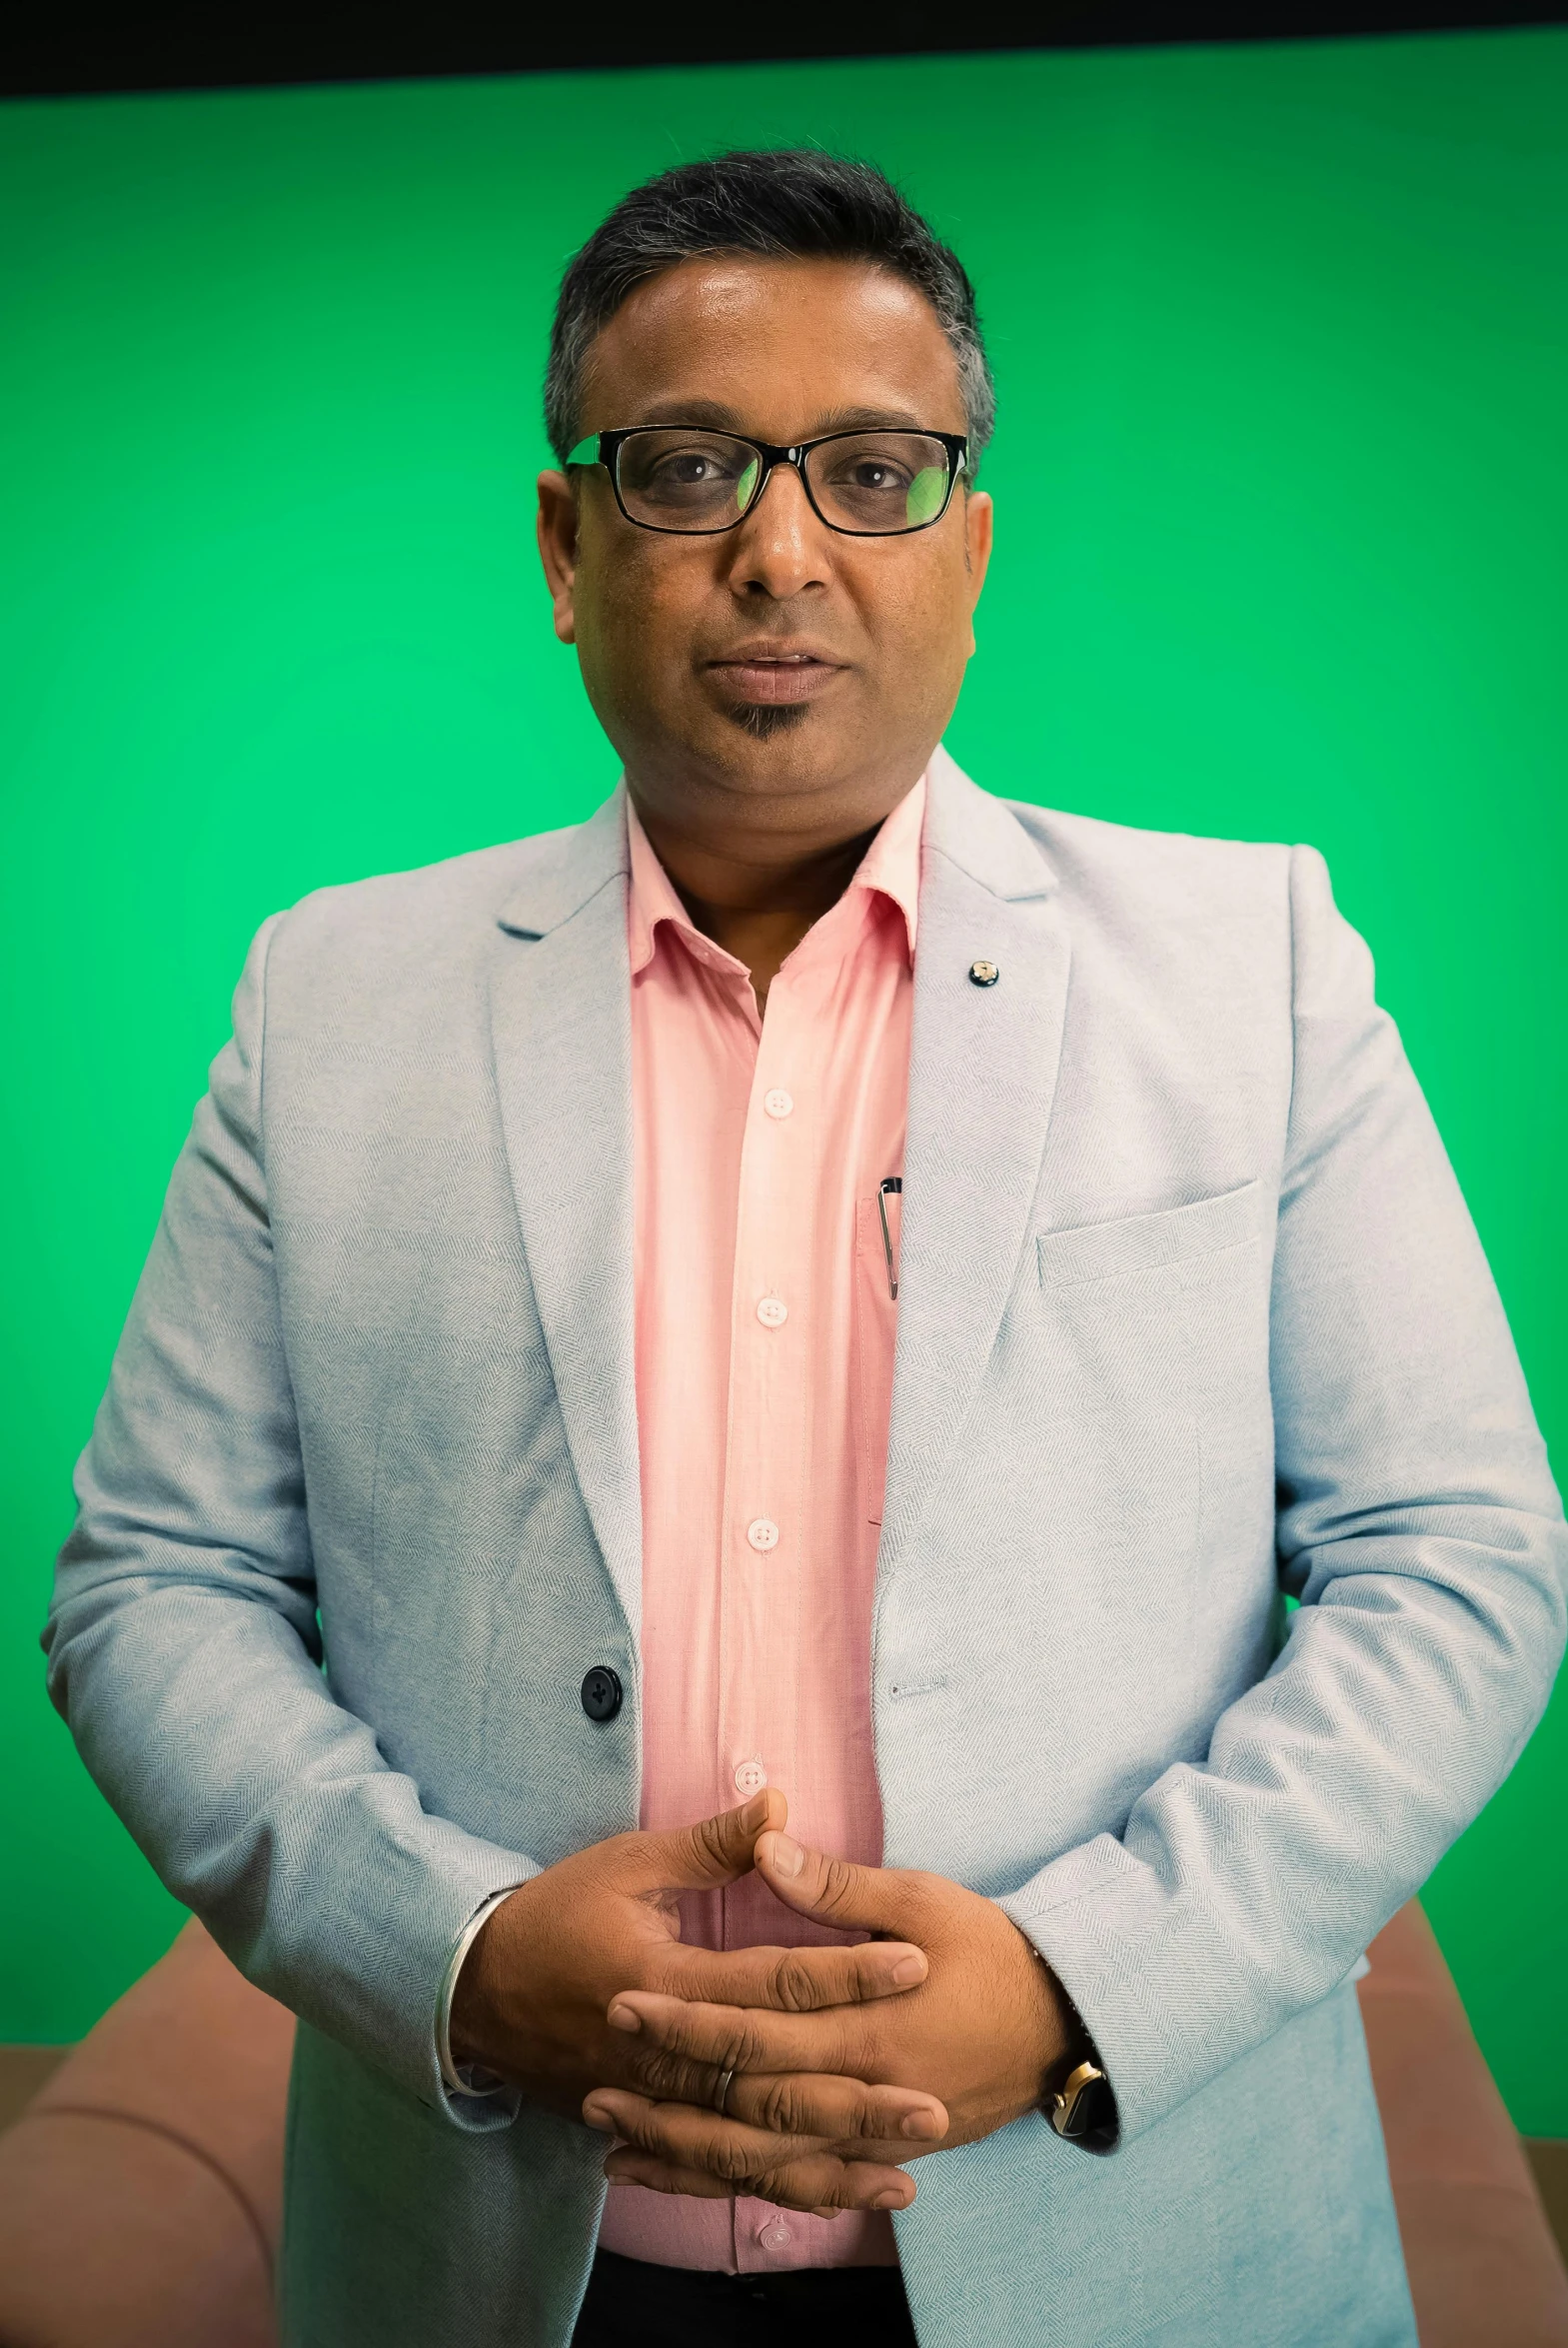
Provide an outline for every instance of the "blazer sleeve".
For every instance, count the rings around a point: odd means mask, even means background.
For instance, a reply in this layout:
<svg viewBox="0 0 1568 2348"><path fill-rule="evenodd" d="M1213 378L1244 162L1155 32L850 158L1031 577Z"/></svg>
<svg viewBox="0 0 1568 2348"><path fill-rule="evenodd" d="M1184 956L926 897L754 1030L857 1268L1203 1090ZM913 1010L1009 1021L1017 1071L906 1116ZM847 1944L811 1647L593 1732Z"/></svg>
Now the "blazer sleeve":
<svg viewBox="0 0 1568 2348"><path fill-rule="evenodd" d="M492 1893L538 1873L535 1863L424 1812L415 1782L385 1763L370 1727L334 1701L324 1671L301 1450L283 1340L261 1137L266 968L277 917L258 935L236 996L233 1039L220 1055L176 1169L90 1441L76 1471L77 1521L61 1555L45 1637L51 1695L95 1780L171 1891L193 1909L249 1979L469 2130L507 2124L517 2097L451 2098L442 2083L436 2048L437 1998L465 1922Z"/></svg>
<svg viewBox="0 0 1568 2348"><path fill-rule="evenodd" d="M1333 1987L1507 1775L1542 1712L1563 1647L1568 1556L1561 1509L1499 1298L1442 1146L1391 1021L1375 1007L1370 954L1335 908L1322 858L1304 848L1292 854L1293 1088L1273 1271L1271 1352L1281 1580L1300 1603L1273 1669L1217 1719L1206 1759L1169 1768L1134 1804L1124 1829L1062 1854L1001 1903L1061 1978L1093 2038L1116 2093L1122 2140L1147 2127Z"/></svg>

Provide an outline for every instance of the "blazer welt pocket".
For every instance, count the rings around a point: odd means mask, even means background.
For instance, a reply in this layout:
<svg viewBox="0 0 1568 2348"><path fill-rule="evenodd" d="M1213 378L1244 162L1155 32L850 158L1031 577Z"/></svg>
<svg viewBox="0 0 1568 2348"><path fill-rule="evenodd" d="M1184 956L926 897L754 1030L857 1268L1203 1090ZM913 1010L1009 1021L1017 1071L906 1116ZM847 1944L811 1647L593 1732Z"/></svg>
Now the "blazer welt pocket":
<svg viewBox="0 0 1568 2348"><path fill-rule="evenodd" d="M1082 1227L1041 1233L1037 1240L1039 1275L1042 1285L1063 1286L1162 1266L1225 1249L1257 1236L1261 1227L1261 1192L1255 1179L1235 1189L1177 1207Z"/></svg>

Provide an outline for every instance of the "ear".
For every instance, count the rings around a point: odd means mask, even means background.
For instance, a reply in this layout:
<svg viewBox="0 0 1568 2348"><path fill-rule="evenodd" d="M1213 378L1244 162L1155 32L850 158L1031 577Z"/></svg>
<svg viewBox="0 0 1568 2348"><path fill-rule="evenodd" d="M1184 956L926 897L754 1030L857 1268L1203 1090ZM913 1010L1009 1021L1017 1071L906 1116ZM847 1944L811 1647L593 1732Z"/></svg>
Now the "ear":
<svg viewBox="0 0 1568 2348"><path fill-rule="evenodd" d="M563 644L575 643L575 577L578 549L578 523L576 499L567 473L555 469L543 471L538 478L537 538L541 557L553 603L555 632Z"/></svg>
<svg viewBox="0 0 1568 2348"><path fill-rule="evenodd" d="M972 615L983 587L992 546L993 514L992 500L986 492L971 492L964 500L963 514L965 567L969 575L969 595L971 622L969 648L971 655L975 649L972 625Z"/></svg>

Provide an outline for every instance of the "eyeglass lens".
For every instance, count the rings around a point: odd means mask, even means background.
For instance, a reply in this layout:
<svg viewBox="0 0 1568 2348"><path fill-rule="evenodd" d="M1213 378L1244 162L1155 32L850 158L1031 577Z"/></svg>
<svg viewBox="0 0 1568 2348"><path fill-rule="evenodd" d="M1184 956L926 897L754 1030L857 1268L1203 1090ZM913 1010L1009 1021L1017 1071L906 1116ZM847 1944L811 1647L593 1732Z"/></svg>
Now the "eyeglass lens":
<svg viewBox="0 0 1568 2348"><path fill-rule="evenodd" d="M753 444L722 433L675 427L638 431L621 444L616 481L631 518L663 530L696 533L723 531L737 522L755 500L763 466ZM945 445L927 435L886 429L841 436L810 449L803 464L816 511L832 526L857 534L899 534L924 527L941 513L948 491L949 458Z"/></svg>

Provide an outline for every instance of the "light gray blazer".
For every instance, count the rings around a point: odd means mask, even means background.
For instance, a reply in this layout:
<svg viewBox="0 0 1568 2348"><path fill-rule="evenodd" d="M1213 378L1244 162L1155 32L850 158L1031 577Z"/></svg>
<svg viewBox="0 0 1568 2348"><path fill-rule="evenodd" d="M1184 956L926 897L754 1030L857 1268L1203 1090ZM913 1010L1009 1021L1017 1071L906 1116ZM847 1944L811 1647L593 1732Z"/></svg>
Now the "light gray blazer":
<svg viewBox="0 0 1568 2348"><path fill-rule="evenodd" d="M1067 1984L1119 2097L1121 2148L1096 2159L1031 2120L920 2163L899 2246L921 2348L1389 2344L1414 2340L1350 1968L1511 1766L1542 1707L1564 1639L1563 1520L1499 1302L1433 1125L1316 853L1141 833L995 801L937 757L923 848L896 1367L872 1660L887 1862L937 1869L999 1899ZM638 1818L640 1523L634 1371L625 817L619 795L581 828L311 897L259 935L86 1451L48 1634L52 1688L94 1776L164 1878L252 1978L302 2015L290 2128L284 2327L290 2348L563 2348L595 2240L603 2140L505 2096L453 2109L440 2086L432 2018L454 1938L485 1895ZM584 1716L580 1680L605 1662L629 1691L614 1724Z"/></svg>

